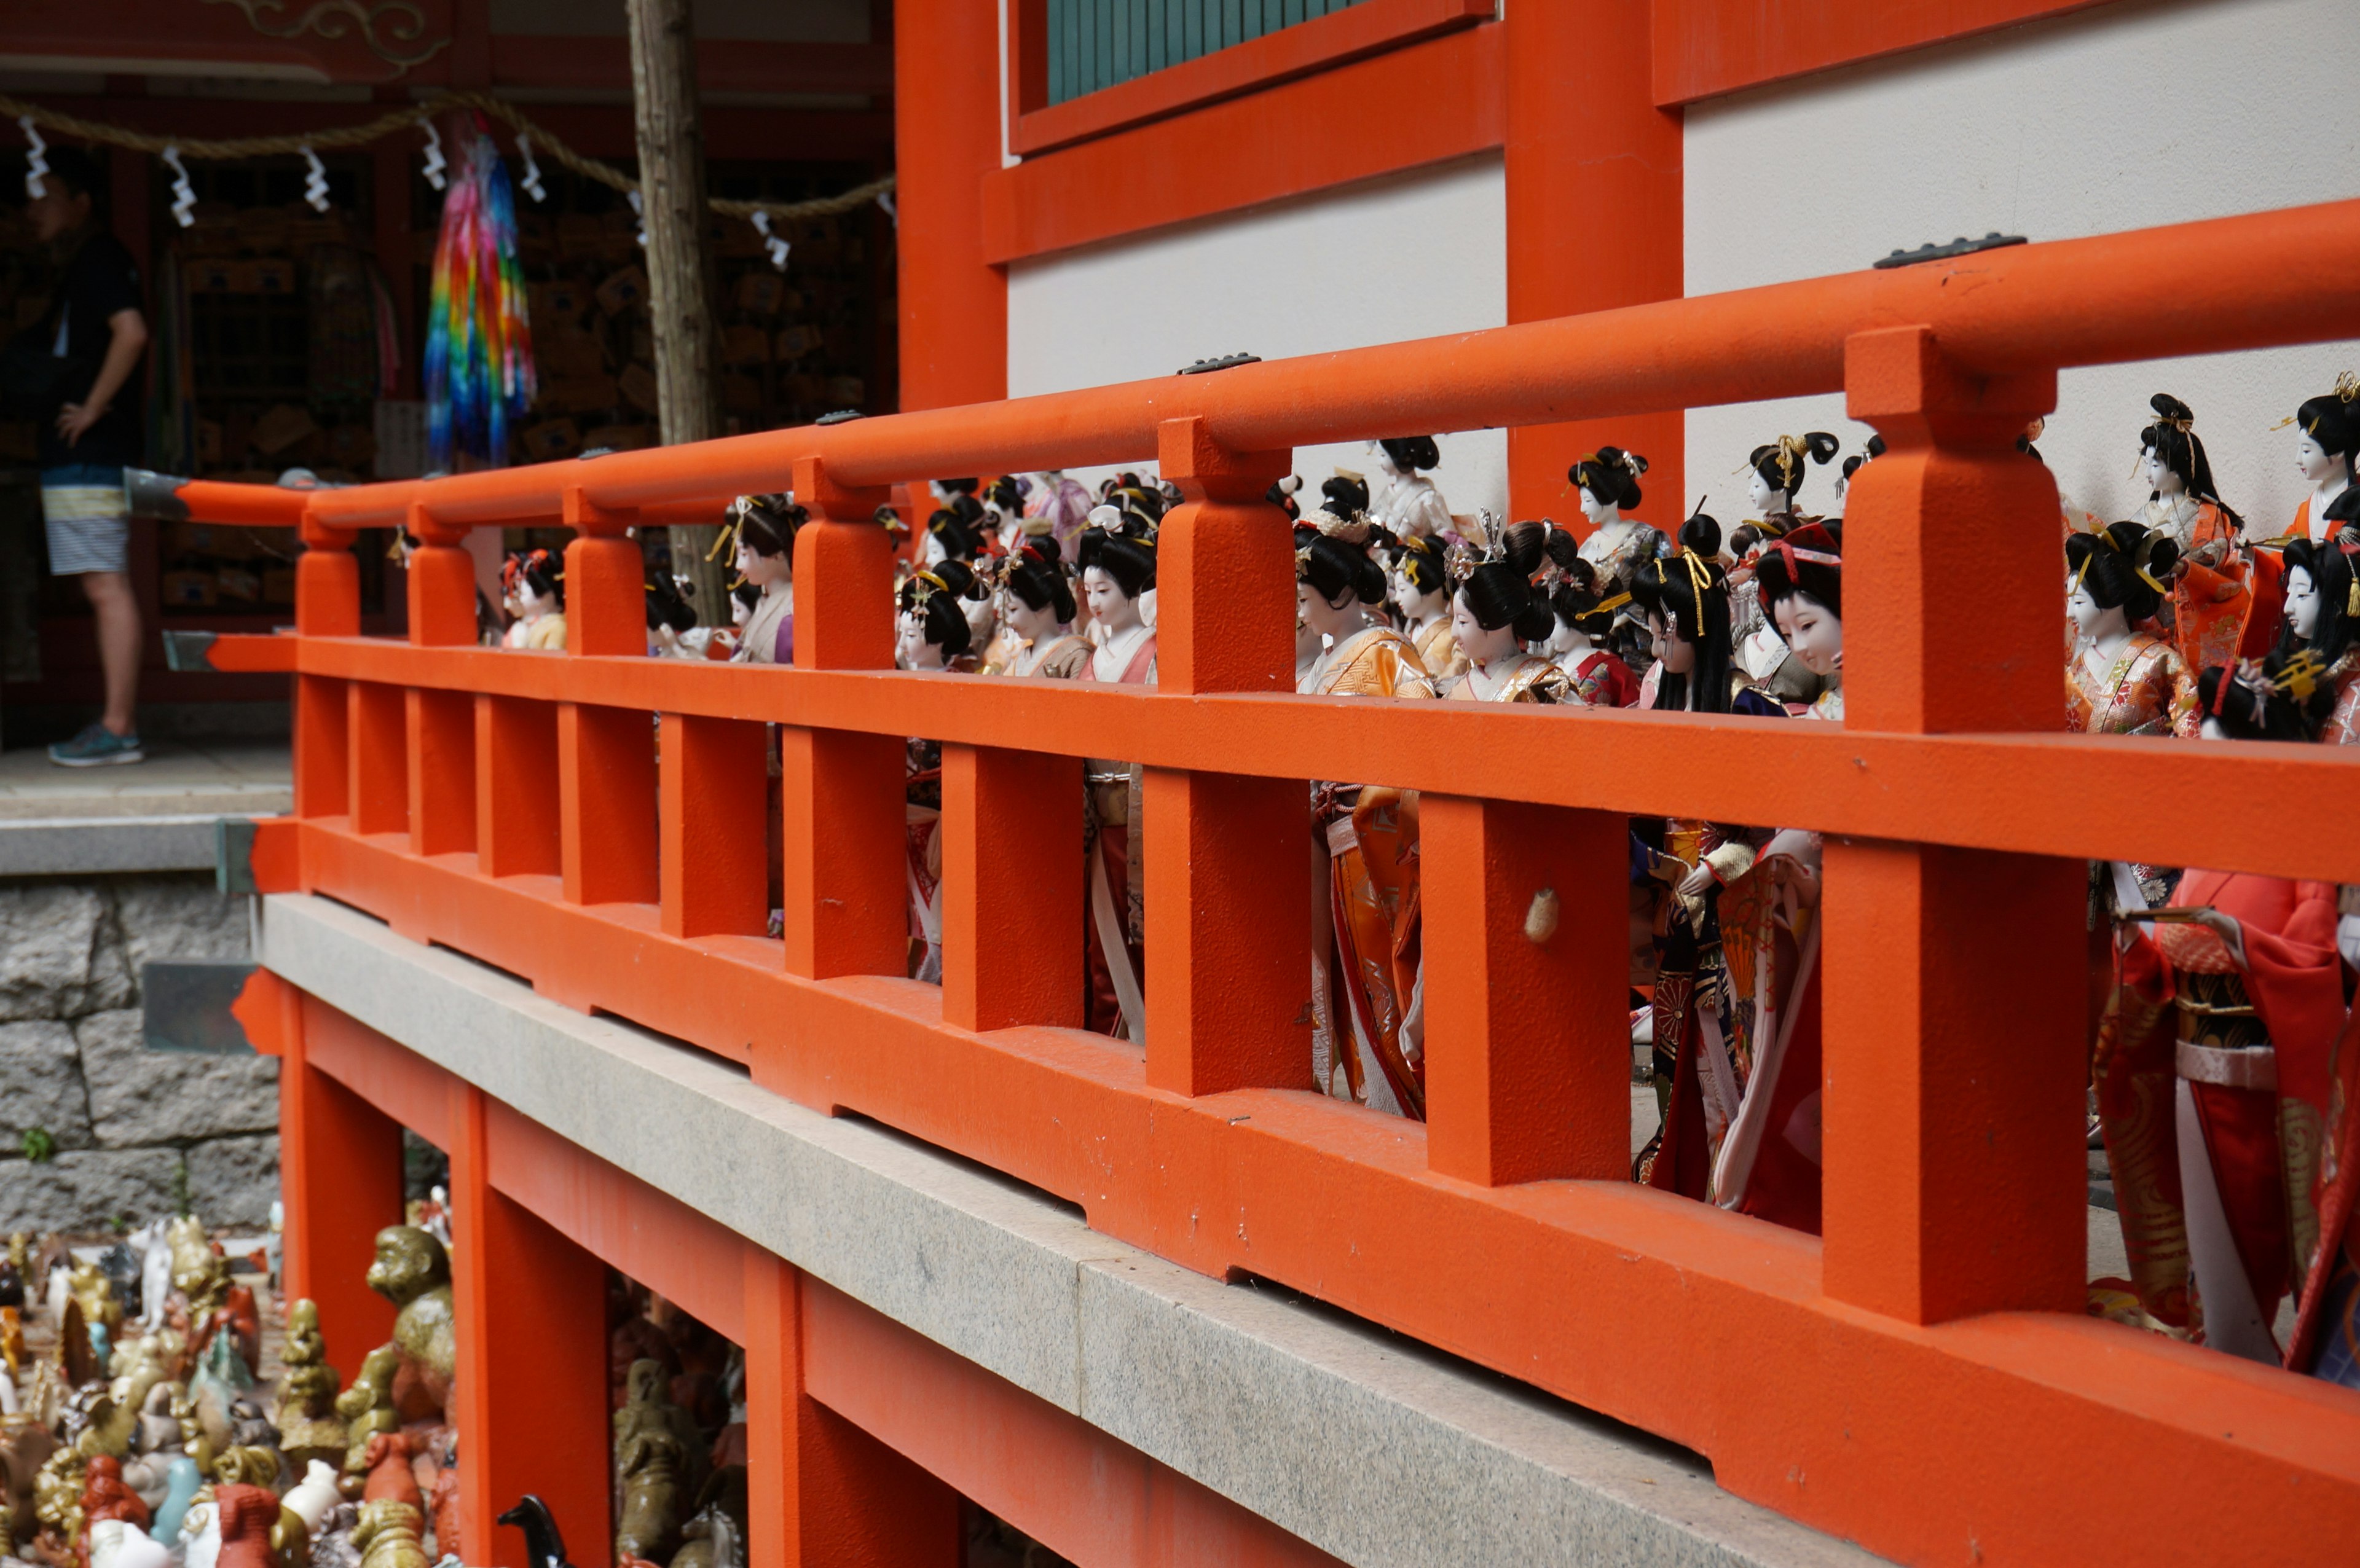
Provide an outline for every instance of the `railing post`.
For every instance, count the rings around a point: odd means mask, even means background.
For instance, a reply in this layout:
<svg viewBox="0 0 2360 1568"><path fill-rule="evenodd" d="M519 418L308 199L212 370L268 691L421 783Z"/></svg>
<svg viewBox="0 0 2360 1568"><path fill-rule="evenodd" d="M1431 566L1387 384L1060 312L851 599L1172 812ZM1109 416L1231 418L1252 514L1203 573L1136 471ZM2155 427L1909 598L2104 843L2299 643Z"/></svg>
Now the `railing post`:
<svg viewBox="0 0 2360 1568"><path fill-rule="evenodd" d="M409 820L412 854L425 855L476 849L477 833L475 807L473 696L465 691L413 688L406 691ZM427 506L411 504L410 530L419 541L410 555L408 575L409 634L412 646L473 646L476 640L475 563L463 547L464 530L438 526Z"/></svg>
<svg viewBox="0 0 2360 1568"><path fill-rule="evenodd" d="M478 870L485 877L562 874L560 813L551 803L561 800L555 705L542 701L475 693L474 704Z"/></svg>
<svg viewBox="0 0 2360 1568"><path fill-rule="evenodd" d="M1149 768L1143 789L1146 920L1147 1082L1156 1088L1196 1096L1251 1086L1305 1088L1311 1086L1309 890L1303 870L1309 820L1306 781ZM1269 485L1290 470L1291 452L1232 452L1217 444L1199 418L1165 420L1159 429L1159 469L1187 498L1164 519L1157 554L1158 684L1166 694L1291 691L1295 603L1292 536L1284 515L1263 499Z"/></svg>
<svg viewBox="0 0 2360 1568"><path fill-rule="evenodd" d="M296 814L305 817L340 817L350 812L348 703L345 681L336 678L299 673L295 678L294 785ZM296 625L300 637L355 637L359 632L358 563L351 550L351 538L319 524L308 507L298 528L304 550L297 560Z"/></svg>
<svg viewBox="0 0 2360 1568"><path fill-rule="evenodd" d="M557 714L561 857L563 897L572 903L655 902L658 898L655 724L651 715L642 711L563 702ZM564 492L563 520L578 533L565 550L567 656L645 656L644 562L638 541L627 537L637 513L599 507L574 486Z"/></svg>
<svg viewBox="0 0 2360 1568"><path fill-rule="evenodd" d="M761 935L767 929L767 867L758 847L764 844L767 773L766 735L761 723L665 713L661 719L660 805L661 833L660 913L662 931L675 937L734 934Z"/></svg>
<svg viewBox="0 0 2360 1568"><path fill-rule="evenodd" d="M496 1525L496 1516L527 1492L542 1497L561 1524L570 1553L585 1565L610 1562L608 1390L606 1269L596 1258L493 1187L490 1177L491 1102L480 1088L454 1080L450 1087L453 1279L457 1352L450 1418L459 1432L461 1530L464 1561L505 1568L532 1568L521 1531Z"/></svg>
<svg viewBox="0 0 2360 1568"><path fill-rule="evenodd" d="M979 1031L1024 1025L1082 1027L1084 966L1079 910L1085 906L1083 843L1075 827L1081 803L1083 765L1078 757L951 743L943 748L943 1003L945 1023Z"/></svg>
<svg viewBox="0 0 2360 1568"><path fill-rule="evenodd" d="M803 1322L804 1279L792 1264L749 1244L747 1250L745 1373L747 1419L748 1568L945 1568L958 1558L959 1508L956 1492L920 1467L815 1401L804 1391L809 1345Z"/></svg>
<svg viewBox="0 0 2360 1568"><path fill-rule="evenodd" d="M1823 1286L1829 1296L1916 1323L2009 1309L2079 1311L2085 1254L2083 866L2072 861L1913 844L1830 840L1825 846ZM2026 584L2061 584L2063 562L2056 489L2045 468L2012 447L2029 418L2055 407L2055 372L1981 378L1947 361L1929 330L1907 326L1855 334L1846 347L1850 414L1880 429L1891 449L1854 480L1845 531L1847 725L1861 730L1914 734L2060 728L2060 590L1973 594L1972 562L1997 562ZM1972 598L1972 626L1962 631L1959 606Z"/></svg>
<svg viewBox="0 0 2360 1568"><path fill-rule="evenodd" d="M1485 1186L1557 1178L1604 1180L1626 1177L1630 1167L1629 958L1626 820L1622 815L1427 794L1418 801L1429 1169ZM1544 891L1554 895L1554 910L1534 909Z"/></svg>
<svg viewBox="0 0 2360 1568"><path fill-rule="evenodd" d="M369 680L347 682L351 828L356 833L406 833L409 824L406 699L402 689Z"/></svg>
<svg viewBox="0 0 2360 1568"><path fill-rule="evenodd" d="M284 1210L283 1297L314 1301L333 1366L357 1367L363 1356L392 1336L393 1304L366 1285L377 1229L400 1222L403 1212L402 1129L399 1123L310 1062L304 1040L301 994L287 985L279 1086L279 1156Z"/></svg>
<svg viewBox="0 0 2360 1568"><path fill-rule="evenodd" d="M904 742L898 736L782 725L781 730L785 966L790 973L810 979L906 973L908 925L905 870ZM887 490L849 488L833 482L817 458L806 458L793 465L794 495L812 515L794 542L795 667L807 670L885 670L892 667L892 566L890 537L871 520Z"/></svg>

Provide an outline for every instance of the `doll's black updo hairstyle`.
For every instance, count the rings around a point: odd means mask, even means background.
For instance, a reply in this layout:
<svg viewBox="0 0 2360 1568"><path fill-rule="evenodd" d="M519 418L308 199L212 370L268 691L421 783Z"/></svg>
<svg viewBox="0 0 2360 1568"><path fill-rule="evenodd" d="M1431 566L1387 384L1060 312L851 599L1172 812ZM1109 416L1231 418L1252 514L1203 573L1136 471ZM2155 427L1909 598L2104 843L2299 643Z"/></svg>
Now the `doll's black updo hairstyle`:
<svg viewBox="0 0 2360 1568"><path fill-rule="evenodd" d="M1692 670L1683 675L1665 670L1657 677L1655 709L1725 713L1731 711L1732 646L1727 575L1717 562L1722 536L1717 519L1699 512L1688 518L1679 530L1680 555L1652 561L1641 568L1632 584L1632 595L1644 614L1695 648Z"/></svg>
<svg viewBox="0 0 2360 1568"><path fill-rule="evenodd" d="M1546 641L1553 627L1554 615L1547 602L1535 592L1531 580L1545 558L1546 525L1535 521L1513 524L1503 535L1501 558L1474 564L1458 586L1457 597L1463 601L1479 626L1489 632L1510 626L1520 642Z"/></svg>
<svg viewBox="0 0 2360 1568"><path fill-rule="evenodd" d="M1747 460L1754 472L1773 490L1785 493L1792 506L1808 472L1806 462L1823 465L1833 460L1841 447L1835 436L1824 431L1809 431L1800 437L1782 436L1777 441L1754 448Z"/></svg>
<svg viewBox="0 0 2360 1568"><path fill-rule="evenodd" d="M1105 572L1127 598L1135 599L1155 585L1156 553L1152 523L1136 512L1124 511L1110 518L1105 507L1093 512L1089 525L1082 531L1076 551L1078 571L1086 572L1094 567Z"/></svg>
<svg viewBox="0 0 2360 1568"><path fill-rule="evenodd" d="M968 652L973 633L960 602L967 595L975 581L971 572L944 570L961 566L959 562L946 561L914 575L901 586L900 609L919 615L924 640L939 647L946 662Z"/></svg>
<svg viewBox="0 0 2360 1568"><path fill-rule="evenodd" d="M1841 474L1847 484L1870 462L1884 454L1887 449L1885 440L1881 434L1873 433L1864 445L1863 452L1844 459L1841 468Z"/></svg>
<svg viewBox="0 0 2360 1568"><path fill-rule="evenodd" d="M739 495L727 511L738 542L766 560L791 553L795 536L809 517L808 509L797 504L788 493Z"/></svg>
<svg viewBox="0 0 2360 1568"><path fill-rule="evenodd" d="M1568 482L1599 500L1626 510L1638 506L1643 496L1637 479L1647 471L1648 463L1644 457L1608 445L1572 465L1568 472Z"/></svg>
<svg viewBox="0 0 2360 1568"><path fill-rule="evenodd" d="M1815 601L1838 618L1841 618L1841 520L1807 523L1765 546L1754 569L1763 609L1774 613L1776 604L1786 599L1799 596Z"/></svg>
<svg viewBox="0 0 2360 1568"><path fill-rule="evenodd" d="M1058 623L1070 623L1077 613L1075 597L1054 537L1028 537L1007 560L1001 579L1010 593L1034 612L1050 611Z"/></svg>
<svg viewBox="0 0 2360 1568"><path fill-rule="evenodd" d="M1391 549L1396 567L1422 596L1448 591L1449 584L1447 548L1440 539L1430 536L1393 536L1391 540Z"/></svg>
<svg viewBox="0 0 2360 1568"><path fill-rule="evenodd" d="M2299 549L2308 560L2315 588L2322 600L2320 619L2307 648L2327 666L2333 666L2360 643L2360 486L2348 487L2326 508L2325 518L2331 526L2328 540L2316 546L2300 539L2289 542L2285 558L2288 572L2296 568Z"/></svg>
<svg viewBox="0 0 2360 1568"><path fill-rule="evenodd" d="M2195 417L2188 405L2169 394L2158 393L2149 401L2158 419L2140 432L2142 451L2155 451L2169 470L2180 476L2191 498L2214 503L2237 532L2243 532L2243 519L2221 499L2203 444L2191 430Z"/></svg>
<svg viewBox="0 0 2360 1568"><path fill-rule="evenodd" d="M1351 534L1366 539L1368 529L1322 513L1316 513L1294 529L1297 582L1308 585L1329 608L1338 608L1348 592L1363 605L1376 606L1383 601L1386 589L1384 572L1362 544L1352 542Z"/></svg>
<svg viewBox="0 0 2360 1568"><path fill-rule="evenodd" d="M2136 522L2123 521L2110 525L2101 532L2070 534L2065 541L2069 571L2102 608L2122 608L2134 626L2154 616L2165 596L2169 573L2178 560L2177 547L2168 536L2152 532Z"/></svg>
<svg viewBox="0 0 2360 1568"><path fill-rule="evenodd" d="M1613 610L1603 606L1608 596L1598 585L1595 568L1589 562L1577 558L1569 563L1560 563L1561 577L1547 599L1557 621L1596 639L1606 637L1612 626Z"/></svg>
<svg viewBox="0 0 2360 1568"><path fill-rule="evenodd" d="M1439 461L1438 443L1429 435L1382 440L1379 444L1397 468L1405 474L1437 468Z"/></svg>
<svg viewBox="0 0 2360 1568"><path fill-rule="evenodd" d="M1365 481L1338 474L1322 482L1321 488L1325 510L1338 517L1348 518L1360 516L1367 512L1371 500L1370 490Z"/></svg>
<svg viewBox="0 0 2360 1568"><path fill-rule="evenodd" d="M972 561L982 551L981 506L970 495L955 495L952 504L937 509L927 518L926 530L938 543L947 560Z"/></svg>
<svg viewBox="0 0 2360 1568"><path fill-rule="evenodd" d="M512 592L521 583L536 597L552 598L557 609L562 610L566 606L562 559L546 548L513 552L502 565L503 594Z"/></svg>
<svg viewBox="0 0 2360 1568"><path fill-rule="evenodd" d="M2265 659L2257 674L2236 673L2219 666L2205 668L2199 679L2199 712L2217 724L2229 739L2314 742L2335 702L2335 686L2323 678L2324 667L2307 650L2289 654L2275 650Z"/></svg>

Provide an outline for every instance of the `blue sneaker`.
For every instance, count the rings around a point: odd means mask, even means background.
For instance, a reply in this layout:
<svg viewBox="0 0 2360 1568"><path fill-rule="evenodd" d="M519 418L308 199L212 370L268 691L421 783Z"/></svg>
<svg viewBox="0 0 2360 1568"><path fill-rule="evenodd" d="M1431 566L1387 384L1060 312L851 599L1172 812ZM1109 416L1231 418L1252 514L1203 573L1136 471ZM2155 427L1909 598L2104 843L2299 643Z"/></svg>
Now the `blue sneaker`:
<svg viewBox="0 0 2360 1568"><path fill-rule="evenodd" d="M71 740L49 746L49 760L60 767L82 768L139 763L144 761L144 752L137 735L118 736L99 723L93 723Z"/></svg>

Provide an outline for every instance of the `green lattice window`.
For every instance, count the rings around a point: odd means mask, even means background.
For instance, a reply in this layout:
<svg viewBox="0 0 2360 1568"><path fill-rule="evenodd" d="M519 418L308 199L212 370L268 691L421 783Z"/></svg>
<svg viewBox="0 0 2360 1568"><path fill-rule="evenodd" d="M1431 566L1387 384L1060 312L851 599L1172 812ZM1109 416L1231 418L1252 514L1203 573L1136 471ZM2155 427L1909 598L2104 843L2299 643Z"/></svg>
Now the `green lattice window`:
<svg viewBox="0 0 2360 1568"><path fill-rule="evenodd" d="M1046 0L1048 103L1058 103L1306 21L1347 8L1358 0Z"/></svg>

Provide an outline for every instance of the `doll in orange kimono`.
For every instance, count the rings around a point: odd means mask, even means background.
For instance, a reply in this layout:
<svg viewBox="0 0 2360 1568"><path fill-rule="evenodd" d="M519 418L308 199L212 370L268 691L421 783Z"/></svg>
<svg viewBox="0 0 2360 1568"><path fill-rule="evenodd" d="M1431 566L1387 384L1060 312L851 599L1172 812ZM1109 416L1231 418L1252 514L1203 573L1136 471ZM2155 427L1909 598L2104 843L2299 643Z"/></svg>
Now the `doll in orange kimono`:
<svg viewBox="0 0 2360 1568"><path fill-rule="evenodd" d="M1313 1018L1315 1081L1325 1093L1422 1120L1425 1102L1418 975L1420 939L1415 796L1387 788L1318 781L1313 788L1315 903ZM1387 590L1385 573L1366 550L1372 528L1365 517L1345 519L1317 509L1295 532L1299 620L1326 645L1297 681L1306 694L1427 699L1435 692L1412 643L1371 613Z"/></svg>
<svg viewBox="0 0 2360 1568"><path fill-rule="evenodd" d="M2182 877L2169 907L2116 917L2123 930L2121 989L2102 1027L2096 1065L2101 1116L2132 1276L2128 1291L2107 1280L2092 1286L2099 1308L2248 1358L2278 1364L2283 1353L2274 1327L2282 1301L2302 1289L2320 1245L2320 1151L2330 1119L2331 1051L2346 1018L2335 933L2337 888L2328 884L2196 868ZM2298 669L2276 659L2242 675L2207 670L2201 689L2207 737L2307 740L2318 718L2320 694Z"/></svg>
<svg viewBox="0 0 2360 1568"><path fill-rule="evenodd" d="M2192 430L2193 416L2188 406L2166 393L2150 399L2158 419L2143 430L2140 472L2151 486L2151 497L2138 520L2175 546L2179 568L2157 623L2191 672L2230 664L2237 659L2249 607L2250 585L2242 519L2218 497L2205 448Z"/></svg>
<svg viewBox="0 0 2360 1568"><path fill-rule="evenodd" d="M1090 833L1085 928L1087 970L1086 1026L1096 1032L1144 1040L1143 953L1140 943L1142 888L1133 853L1140 797L1138 770L1120 761L1091 758L1087 766ZM1157 637L1143 616L1142 599L1155 587L1155 519L1133 504L1094 508L1078 543L1078 562L1098 648L1076 679L1108 683L1154 684Z"/></svg>
<svg viewBox="0 0 2360 1568"><path fill-rule="evenodd" d="M2304 539L2289 540L2284 548L2285 622L2281 629L2279 651L2287 655L2299 648L2310 652L2320 681L2331 693L2320 737L2326 744L2343 746L2360 743L2360 488L2347 489L2328 509L2333 534L2317 546Z"/></svg>

